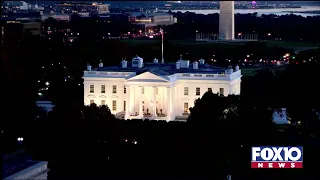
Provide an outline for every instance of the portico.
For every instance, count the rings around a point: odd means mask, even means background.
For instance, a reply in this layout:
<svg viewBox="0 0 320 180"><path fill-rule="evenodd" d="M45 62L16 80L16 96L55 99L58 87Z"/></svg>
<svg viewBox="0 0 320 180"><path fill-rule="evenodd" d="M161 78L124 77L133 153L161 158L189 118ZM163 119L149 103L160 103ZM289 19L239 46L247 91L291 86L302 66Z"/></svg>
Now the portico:
<svg viewBox="0 0 320 180"><path fill-rule="evenodd" d="M164 79L149 72L142 73L140 77L130 78L125 81L126 97L126 110L125 118L128 119L136 118L143 119L167 119L170 114L170 94L171 90L170 86L170 82Z"/></svg>

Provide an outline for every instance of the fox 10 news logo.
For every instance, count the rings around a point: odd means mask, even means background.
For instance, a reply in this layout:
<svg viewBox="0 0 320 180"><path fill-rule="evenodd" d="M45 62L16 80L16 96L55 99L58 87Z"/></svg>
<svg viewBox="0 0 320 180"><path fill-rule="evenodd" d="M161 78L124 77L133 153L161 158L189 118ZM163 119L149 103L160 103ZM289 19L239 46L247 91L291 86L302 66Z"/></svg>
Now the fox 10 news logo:
<svg viewBox="0 0 320 180"><path fill-rule="evenodd" d="M252 147L252 151L251 153L252 157L251 162L251 168L302 168L303 166L303 148L302 146L290 147L286 147L266 146L260 147Z"/></svg>

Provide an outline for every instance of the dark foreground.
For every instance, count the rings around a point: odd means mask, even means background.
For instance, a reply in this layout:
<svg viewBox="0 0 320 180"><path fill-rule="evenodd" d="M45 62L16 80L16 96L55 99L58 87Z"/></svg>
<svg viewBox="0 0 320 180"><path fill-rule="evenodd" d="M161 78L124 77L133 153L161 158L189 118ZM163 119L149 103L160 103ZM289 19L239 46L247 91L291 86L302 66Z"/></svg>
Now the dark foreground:
<svg viewBox="0 0 320 180"><path fill-rule="evenodd" d="M210 133L188 127L186 123L179 123L153 122L117 121L117 123L92 130L88 127L63 129L61 128L57 131L50 130L48 144L36 144L40 147L49 149L49 179L147 179L226 179L227 175L231 174L233 179L299 179L319 179L318 170L319 154L319 142L315 140L292 133L281 132L276 130L265 134L263 128L250 132L236 128L213 128ZM304 145L304 169L250 169L250 149L252 145Z"/></svg>

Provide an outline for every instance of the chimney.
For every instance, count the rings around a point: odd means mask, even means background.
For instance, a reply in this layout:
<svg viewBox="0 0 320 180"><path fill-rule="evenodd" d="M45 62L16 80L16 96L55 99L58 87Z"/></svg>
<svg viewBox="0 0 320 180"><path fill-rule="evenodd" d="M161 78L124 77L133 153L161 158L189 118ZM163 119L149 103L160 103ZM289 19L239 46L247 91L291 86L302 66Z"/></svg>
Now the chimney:
<svg viewBox="0 0 320 180"><path fill-rule="evenodd" d="M158 59L156 57L153 61L153 63L158 63Z"/></svg>
<svg viewBox="0 0 320 180"><path fill-rule="evenodd" d="M91 65L90 66L88 62L87 67L87 71L91 71L92 66Z"/></svg>
<svg viewBox="0 0 320 180"><path fill-rule="evenodd" d="M100 60L99 67L102 68L103 66L102 60Z"/></svg>
<svg viewBox="0 0 320 180"><path fill-rule="evenodd" d="M235 71L239 71L240 69L238 65L235 66Z"/></svg>
<svg viewBox="0 0 320 180"><path fill-rule="evenodd" d="M205 60L201 58L200 61L199 59L200 64L205 64Z"/></svg>
<svg viewBox="0 0 320 180"><path fill-rule="evenodd" d="M177 61L176 64L176 69L180 69L181 64L180 61Z"/></svg>
<svg viewBox="0 0 320 180"><path fill-rule="evenodd" d="M124 58L121 63L122 63L122 68L127 68L127 62Z"/></svg>
<svg viewBox="0 0 320 180"><path fill-rule="evenodd" d="M195 61L193 63L193 69L198 69L198 63L199 62Z"/></svg>

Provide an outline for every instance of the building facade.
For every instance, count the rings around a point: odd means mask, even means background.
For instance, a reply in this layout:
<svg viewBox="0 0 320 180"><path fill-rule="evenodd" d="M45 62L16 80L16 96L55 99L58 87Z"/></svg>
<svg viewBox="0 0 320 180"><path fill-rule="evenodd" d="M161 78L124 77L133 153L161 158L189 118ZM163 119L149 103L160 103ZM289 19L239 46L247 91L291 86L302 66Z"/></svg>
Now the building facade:
<svg viewBox="0 0 320 180"><path fill-rule="evenodd" d="M240 94L241 75L241 71L237 65L234 70L232 68L226 69L209 65L202 59L192 63L188 60L184 60L181 58L175 63L158 63L158 59L154 59L153 63L144 63L142 58L138 57L134 57L131 62L123 60L119 66L104 67L101 62L98 68L94 69L89 65L84 73L84 103L87 105L94 103L98 105L107 105L114 115L127 119L152 119L167 120L186 119L189 115L189 108L194 106L195 100L202 97L205 92L210 91L226 96L230 94Z"/></svg>
<svg viewBox="0 0 320 180"><path fill-rule="evenodd" d="M220 5L219 24L219 40L234 40L234 1L220 1Z"/></svg>

